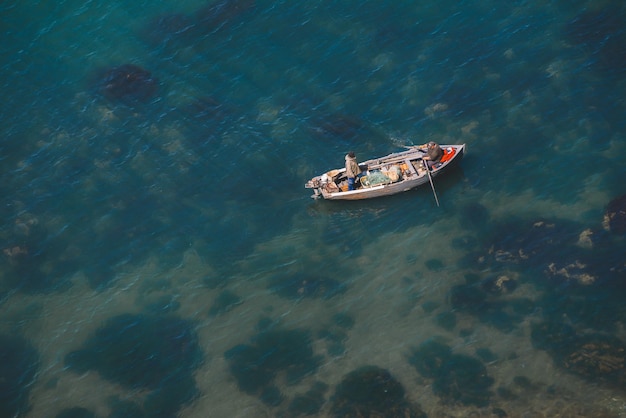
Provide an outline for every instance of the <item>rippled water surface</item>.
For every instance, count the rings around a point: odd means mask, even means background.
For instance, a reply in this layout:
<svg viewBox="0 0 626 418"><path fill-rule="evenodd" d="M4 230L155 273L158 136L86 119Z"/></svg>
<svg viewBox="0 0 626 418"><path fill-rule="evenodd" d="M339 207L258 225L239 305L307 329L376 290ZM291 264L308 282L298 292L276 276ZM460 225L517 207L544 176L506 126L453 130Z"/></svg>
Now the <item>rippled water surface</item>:
<svg viewBox="0 0 626 418"><path fill-rule="evenodd" d="M626 416L625 256L624 218L626 57L625 6L613 1L354 1L186 0L173 3L67 0L55 2L5 1L0 6L3 24L0 181L0 416L49 417L546 416ZM303 185L310 177L339 166L350 149L362 160L430 141L468 144L461 167L435 180L439 208L429 187L378 200L344 203L313 200Z"/></svg>

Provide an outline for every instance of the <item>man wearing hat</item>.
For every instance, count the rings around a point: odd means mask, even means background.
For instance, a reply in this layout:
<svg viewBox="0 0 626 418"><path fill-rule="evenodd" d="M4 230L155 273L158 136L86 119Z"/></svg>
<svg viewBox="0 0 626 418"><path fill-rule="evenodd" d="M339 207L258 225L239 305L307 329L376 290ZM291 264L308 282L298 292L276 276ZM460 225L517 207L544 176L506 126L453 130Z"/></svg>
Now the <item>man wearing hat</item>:
<svg viewBox="0 0 626 418"><path fill-rule="evenodd" d="M348 181L348 190L355 190L355 182L356 178L360 177L361 173L361 170L356 160L356 157L354 151L350 151L345 157L345 162L346 174Z"/></svg>
<svg viewBox="0 0 626 418"><path fill-rule="evenodd" d="M436 143L431 141L419 148L427 148L427 154L421 158L427 163L429 170L434 165L440 161L444 154L442 148Z"/></svg>

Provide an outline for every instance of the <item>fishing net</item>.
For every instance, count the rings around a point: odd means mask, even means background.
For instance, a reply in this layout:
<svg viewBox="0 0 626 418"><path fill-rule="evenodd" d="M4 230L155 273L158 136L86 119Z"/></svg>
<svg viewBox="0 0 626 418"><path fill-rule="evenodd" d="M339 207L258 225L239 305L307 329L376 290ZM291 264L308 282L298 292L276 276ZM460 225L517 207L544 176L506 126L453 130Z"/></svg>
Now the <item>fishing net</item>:
<svg viewBox="0 0 626 418"><path fill-rule="evenodd" d="M365 187L371 187L383 184L388 184L392 182L391 179L379 171L375 171L368 173L370 174L361 178L361 184Z"/></svg>

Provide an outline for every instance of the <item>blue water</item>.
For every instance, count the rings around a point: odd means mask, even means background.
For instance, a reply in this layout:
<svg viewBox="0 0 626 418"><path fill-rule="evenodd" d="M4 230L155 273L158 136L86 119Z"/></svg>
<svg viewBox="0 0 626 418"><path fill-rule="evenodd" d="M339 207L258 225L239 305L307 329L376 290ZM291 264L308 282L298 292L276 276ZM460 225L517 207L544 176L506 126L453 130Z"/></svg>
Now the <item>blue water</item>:
<svg viewBox="0 0 626 418"><path fill-rule="evenodd" d="M626 415L624 308L624 236L601 225L608 203L624 194L626 55L625 6L613 1L413 2L187 0L174 3L66 0L55 2L2 2L2 84L0 152L0 248L0 416L94 416L343 416L496 413L512 416L587 408L581 417ZM303 186L308 178L340 165L350 149L362 160L430 141L467 144L467 154L459 169L435 180L439 208L428 187L380 200L344 203L314 201Z"/></svg>

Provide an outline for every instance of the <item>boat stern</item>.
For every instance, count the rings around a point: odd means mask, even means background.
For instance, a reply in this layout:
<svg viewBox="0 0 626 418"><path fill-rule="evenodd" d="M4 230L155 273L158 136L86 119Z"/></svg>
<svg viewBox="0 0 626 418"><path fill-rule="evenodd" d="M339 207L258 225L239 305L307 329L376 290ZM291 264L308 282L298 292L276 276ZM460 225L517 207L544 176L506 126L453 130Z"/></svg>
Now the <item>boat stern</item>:
<svg viewBox="0 0 626 418"><path fill-rule="evenodd" d="M329 179L326 173L322 175L314 177L306 182L304 187L308 189L312 189L314 194L311 197L315 199L322 197L322 193L321 188L327 184L328 184Z"/></svg>

